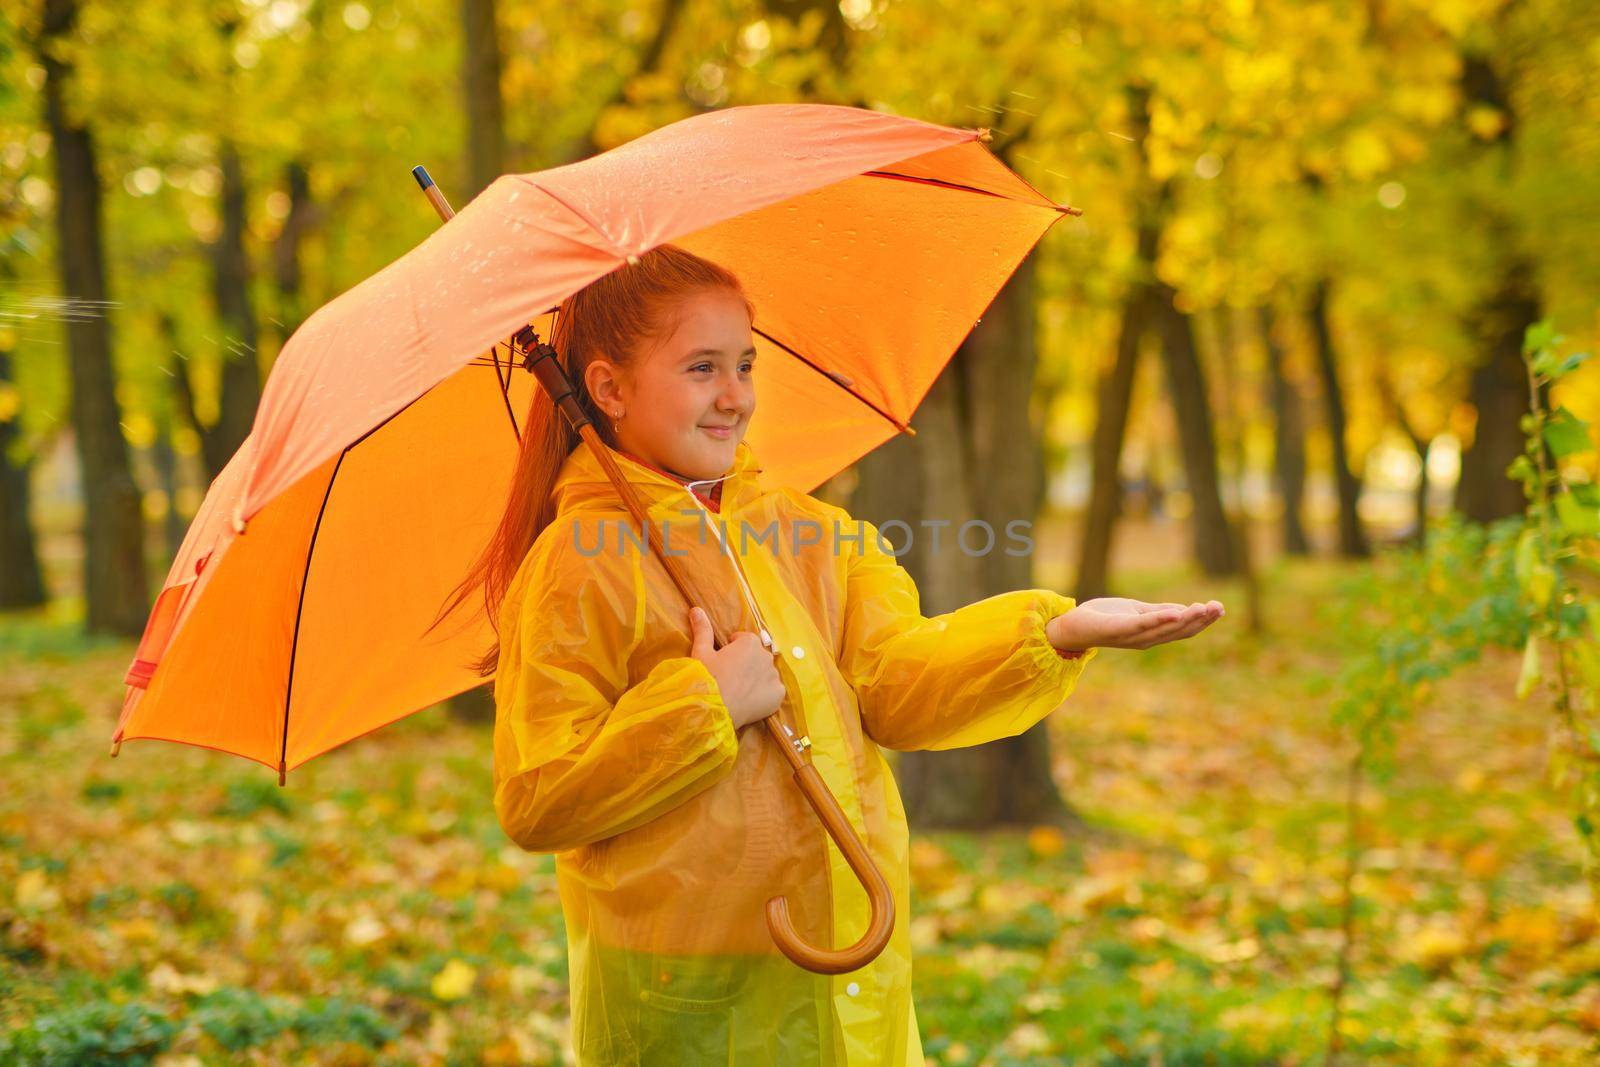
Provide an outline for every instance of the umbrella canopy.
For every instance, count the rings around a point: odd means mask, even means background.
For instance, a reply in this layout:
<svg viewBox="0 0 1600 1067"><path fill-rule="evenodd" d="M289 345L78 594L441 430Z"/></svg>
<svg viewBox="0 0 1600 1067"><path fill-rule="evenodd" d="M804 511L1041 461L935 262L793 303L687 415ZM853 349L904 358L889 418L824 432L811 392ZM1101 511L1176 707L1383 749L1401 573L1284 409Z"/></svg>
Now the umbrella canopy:
<svg viewBox="0 0 1600 1067"><path fill-rule="evenodd" d="M489 618L422 635L487 541L505 504L534 376L484 354L527 322L549 337L552 309L572 293L651 248L670 242L732 269L757 309L758 414L747 435L769 481L809 491L899 431L985 308L1041 235L1069 209L1046 198L982 146L987 134L854 108L803 104L738 107L688 118L580 163L499 179L413 250L316 312L290 337L271 370L251 434L211 486L158 597L132 666L115 740L160 739L218 748L285 771L353 738L484 682L465 665L494 638Z"/></svg>

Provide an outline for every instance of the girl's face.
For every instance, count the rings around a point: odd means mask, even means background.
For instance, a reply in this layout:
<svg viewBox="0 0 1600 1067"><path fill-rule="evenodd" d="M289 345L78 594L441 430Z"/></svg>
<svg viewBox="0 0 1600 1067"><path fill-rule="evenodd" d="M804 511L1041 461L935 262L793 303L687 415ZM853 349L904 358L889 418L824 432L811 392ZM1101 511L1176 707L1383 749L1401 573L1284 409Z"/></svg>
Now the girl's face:
<svg viewBox="0 0 1600 1067"><path fill-rule="evenodd" d="M622 414L615 434L620 448L659 468L696 480L722 477L732 468L736 451L745 434L756 404L752 370L756 357L748 312L742 299L734 293L718 290L698 292L683 299L679 324L669 337L624 368L597 357L584 371L590 394L608 418Z"/></svg>

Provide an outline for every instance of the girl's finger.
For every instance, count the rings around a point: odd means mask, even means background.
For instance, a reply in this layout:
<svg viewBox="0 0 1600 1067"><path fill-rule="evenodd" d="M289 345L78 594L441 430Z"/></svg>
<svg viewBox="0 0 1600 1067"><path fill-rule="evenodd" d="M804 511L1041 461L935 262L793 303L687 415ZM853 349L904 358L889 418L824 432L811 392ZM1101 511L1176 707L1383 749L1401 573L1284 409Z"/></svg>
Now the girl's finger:
<svg viewBox="0 0 1600 1067"><path fill-rule="evenodd" d="M1142 636L1159 627L1170 625L1181 621L1181 614L1169 611L1135 614L1115 617L1116 635L1123 637Z"/></svg>
<svg viewBox="0 0 1600 1067"><path fill-rule="evenodd" d="M1171 633L1163 639L1168 642L1185 639L1193 636L1216 621L1216 617L1207 612L1186 620Z"/></svg>
<svg viewBox="0 0 1600 1067"><path fill-rule="evenodd" d="M1166 643L1192 635L1210 623L1209 614L1203 605L1196 604L1178 614L1177 618L1138 635L1141 648L1152 647L1157 644Z"/></svg>
<svg viewBox="0 0 1600 1067"><path fill-rule="evenodd" d="M1186 623L1184 619L1180 618L1158 624L1132 636L1126 647L1140 649L1148 648L1169 641L1185 627Z"/></svg>

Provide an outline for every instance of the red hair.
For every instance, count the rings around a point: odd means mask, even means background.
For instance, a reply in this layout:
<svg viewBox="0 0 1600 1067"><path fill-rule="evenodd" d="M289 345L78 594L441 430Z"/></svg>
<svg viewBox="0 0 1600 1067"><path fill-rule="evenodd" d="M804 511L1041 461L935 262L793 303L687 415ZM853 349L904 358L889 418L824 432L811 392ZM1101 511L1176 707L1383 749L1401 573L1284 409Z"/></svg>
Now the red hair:
<svg viewBox="0 0 1600 1067"><path fill-rule="evenodd" d="M610 422L588 396L583 371L598 357L627 368L652 344L668 338L677 326L683 298L708 290L728 290L744 301L753 323L755 312L737 277L730 270L669 243L656 248L577 291L559 306L550 340L584 410L607 446L617 447ZM429 630L481 588L485 610L498 635L499 611L511 582L537 537L555 518L552 491L565 460L581 440L542 389L536 388L522 425L520 448L506 509L493 536ZM481 677L493 674L498 665L499 639L470 665Z"/></svg>

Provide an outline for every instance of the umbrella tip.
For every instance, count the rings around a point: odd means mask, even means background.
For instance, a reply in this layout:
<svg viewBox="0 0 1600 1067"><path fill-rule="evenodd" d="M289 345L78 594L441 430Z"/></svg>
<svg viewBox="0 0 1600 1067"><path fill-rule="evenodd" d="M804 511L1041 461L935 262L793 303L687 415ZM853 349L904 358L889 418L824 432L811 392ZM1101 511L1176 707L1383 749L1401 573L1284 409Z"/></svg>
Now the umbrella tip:
<svg viewBox="0 0 1600 1067"><path fill-rule="evenodd" d="M634 254L628 254L626 257L626 262L630 265L637 265L641 262L639 256Z"/></svg>
<svg viewBox="0 0 1600 1067"><path fill-rule="evenodd" d="M419 185L424 191L435 185L424 165L418 165L413 167L411 172Z"/></svg>
<svg viewBox="0 0 1600 1067"><path fill-rule="evenodd" d="M992 142L992 133L990 128L986 127L981 127L977 129L977 139L982 142L987 143Z"/></svg>

